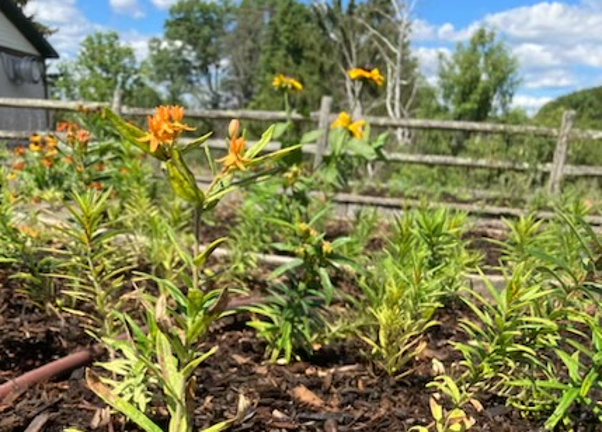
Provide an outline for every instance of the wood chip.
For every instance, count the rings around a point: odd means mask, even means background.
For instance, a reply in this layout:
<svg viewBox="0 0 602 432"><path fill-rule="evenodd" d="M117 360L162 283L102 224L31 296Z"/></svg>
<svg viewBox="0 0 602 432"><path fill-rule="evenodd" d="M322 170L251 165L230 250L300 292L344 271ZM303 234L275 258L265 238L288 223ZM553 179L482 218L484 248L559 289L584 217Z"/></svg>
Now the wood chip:
<svg viewBox="0 0 602 432"><path fill-rule="evenodd" d="M337 422L333 419L327 419L324 424L324 432L338 432L338 427Z"/></svg>
<svg viewBox="0 0 602 432"><path fill-rule="evenodd" d="M298 401L305 404L309 405L313 407L320 407L324 406L325 402L313 392L303 385L299 385L292 390L292 396Z"/></svg>
<svg viewBox="0 0 602 432"><path fill-rule="evenodd" d="M36 416L25 430L24 432L38 432L42 430L42 429L48 421L50 416L48 412L44 412L42 413L41 413Z"/></svg>
<svg viewBox="0 0 602 432"><path fill-rule="evenodd" d="M249 363L250 361L250 359L242 356L238 354L232 354L231 356L234 361L239 365L243 365Z"/></svg>

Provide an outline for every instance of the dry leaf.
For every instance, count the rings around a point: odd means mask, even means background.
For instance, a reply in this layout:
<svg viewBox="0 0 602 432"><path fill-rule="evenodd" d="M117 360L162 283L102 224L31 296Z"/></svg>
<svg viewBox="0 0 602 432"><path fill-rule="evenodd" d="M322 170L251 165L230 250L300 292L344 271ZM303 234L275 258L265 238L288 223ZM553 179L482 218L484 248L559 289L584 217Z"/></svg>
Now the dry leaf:
<svg viewBox="0 0 602 432"><path fill-rule="evenodd" d="M250 360L249 359L238 354L232 354L231 356L234 361L239 365L243 365L249 363Z"/></svg>
<svg viewBox="0 0 602 432"><path fill-rule="evenodd" d="M322 407L325 403L324 401L309 389L303 385L299 385L292 390L292 396L297 400L302 403L315 407Z"/></svg>

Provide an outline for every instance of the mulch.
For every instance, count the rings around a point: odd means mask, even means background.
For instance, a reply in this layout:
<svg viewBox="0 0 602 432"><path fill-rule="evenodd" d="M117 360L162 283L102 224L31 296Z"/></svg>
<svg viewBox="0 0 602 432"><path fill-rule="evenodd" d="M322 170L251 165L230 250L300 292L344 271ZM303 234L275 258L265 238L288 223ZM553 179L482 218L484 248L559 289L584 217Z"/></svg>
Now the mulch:
<svg viewBox="0 0 602 432"><path fill-rule="evenodd" d="M428 333L428 348L405 378L396 380L378 372L362 353L365 348L352 341L342 341L323 346L310 358L285 366L268 364L265 360L265 346L246 325L244 314L227 317L215 327L206 341L207 347L217 345L219 350L198 369L197 376L195 426L202 428L234 415L239 395L243 395L251 402L252 408L245 420L230 430L237 431L403 431L414 425L428 424L431 420L428 402L431 392L424 387L434 376L430 359L437 358L445 364L457 359L457 353L449 348L448 341L459 338L457 320L467 311L453 307L439 313L440 326ZM15 292L15 282L7 280L8 273L0 274L0 383L69 353L91 342L74 320L69 319L62 322L55 316L35 308ZM115 430L138 431L135 425L123 424L120 416L108 416L103 403L86 388L83 368L29 389L12 400L0 402L0 432L23 432L29 425L30 431L61 432L67 427L103 431ZM541 422L531 422L503 406L503 401L490 400L482 413L471 412L477 420L474 431L527 431L539 429ZM154 412L159 424L165 424L164 411L159 409Z"/></svg>

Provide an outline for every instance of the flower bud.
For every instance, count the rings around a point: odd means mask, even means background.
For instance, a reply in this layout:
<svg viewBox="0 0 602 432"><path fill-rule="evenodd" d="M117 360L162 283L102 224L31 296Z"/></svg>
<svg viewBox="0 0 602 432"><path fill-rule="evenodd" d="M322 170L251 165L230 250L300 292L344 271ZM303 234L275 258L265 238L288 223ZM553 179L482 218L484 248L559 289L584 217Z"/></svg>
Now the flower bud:
<svg viewBox="0 0 602 432"><path fill-rule="evenodd" d="M230 138L237 138L239 134L240 126L240 122L238 119L234 119L230 121L228 129L228 133Z"/></svg>

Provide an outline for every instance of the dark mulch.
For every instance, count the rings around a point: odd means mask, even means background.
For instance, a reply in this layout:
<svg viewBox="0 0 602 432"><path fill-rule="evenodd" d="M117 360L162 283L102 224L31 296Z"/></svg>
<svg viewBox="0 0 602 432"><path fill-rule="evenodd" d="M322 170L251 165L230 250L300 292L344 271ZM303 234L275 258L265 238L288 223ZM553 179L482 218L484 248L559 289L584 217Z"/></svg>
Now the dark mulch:
<svg viewBox="0 0 602 432"><path fill-rule="evenodd" d="M397 381L376 372L361 354L362 348L353 342L336 343L320 348L311 359L285 366L267 364L264 360L265 346L245 324L243 315L228 317L209 336L207 345L218 345L219 351L197 370L197 403L199 407L195 420L199 429L234 415L239 394L243 394L252 404L252 414L243 423L231 429L235 431L402 431L416 424L427 424L430 418L428 406L429 392L423 386L432 379L431 360L436 358L447 364L457 359L457 353L449 348L447 341L457 337L457 318L466 312L456 308L450 308L440 315L441 326L428 334L429 347L407 377ZM90 342L77 325L71 319L62 324L56 317L34 309L14 293L14 285L6 279L7 274L0 274L0 383L64 355ZM101 424L96 430L107 431L108 427L103 421L103 403L87 389L80 369L47 383L31 388L13 400L0 403L0 432L22 432L37 417L46 416L43 432L58 432L69 426L91 431L93 424ZM520 418L518 414L505 408L502 401L490 401L484 413L472 413L478 419L474 431L527 431L537 429L539 425ZM112 420L115 430L139 431L134 425L121 423L116 415ZM157 416L162 421L160 409Z"/></svg>

